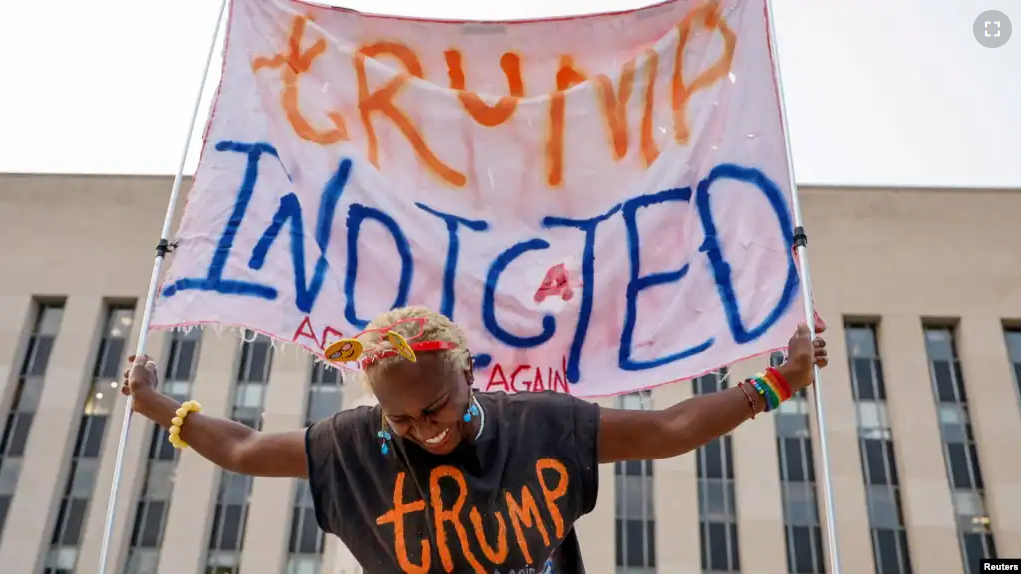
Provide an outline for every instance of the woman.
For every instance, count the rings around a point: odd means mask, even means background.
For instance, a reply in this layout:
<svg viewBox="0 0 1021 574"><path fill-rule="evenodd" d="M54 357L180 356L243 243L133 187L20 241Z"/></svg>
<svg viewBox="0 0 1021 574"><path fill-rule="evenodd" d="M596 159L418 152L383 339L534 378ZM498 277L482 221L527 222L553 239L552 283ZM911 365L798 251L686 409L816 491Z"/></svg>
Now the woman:
<svg viewBox="0 0 1021 574"><path fill-rule="evenodd" d="M308 478L322 530L338 536L370 574L449 572L551 572L569 574L585 572L573 524L595 506L598 487L598 464L627 460L668 458L687 453L730 431L759 412L773 409L784 399L813 382L813 365L827 365L825 343L802 324L790 341L786 363L724 391L689 399L660 412L608 409L564 394L551 392L515 394L474 392L472 360L463 331L442 315L417 306L384 312L362 335L326 350L345 360L360 360L363 378L379 404L342 411L303 430L281 433L262 433L232 421L198 414L193 402L182 405L157 391L156 364L141 356L125 374L124 393L134 396L134 410L170 430L175 447L189 447L225 470L257 476Z"/></svg>

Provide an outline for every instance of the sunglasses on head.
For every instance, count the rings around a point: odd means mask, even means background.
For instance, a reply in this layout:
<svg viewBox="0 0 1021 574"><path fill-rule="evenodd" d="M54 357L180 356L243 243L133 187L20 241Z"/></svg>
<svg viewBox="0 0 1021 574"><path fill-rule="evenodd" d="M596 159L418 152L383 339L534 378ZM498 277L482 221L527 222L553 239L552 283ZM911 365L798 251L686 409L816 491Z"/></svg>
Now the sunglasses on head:
<svg viewBox="0 0 1021 574"><path fill-rule="evenodd" d="M365 330L352 337L339 340L326 347L323 353L327 360L343 363L358 362L363 370L382 359L399 355L412 363L417 361L416 352L424 352L455 349L458 345L445 341L415 341L423 336L426 318L418 317L397 321L389 326ZM358 339L370 333L379 333L391 346L365 352L364 344Z"/></svg>

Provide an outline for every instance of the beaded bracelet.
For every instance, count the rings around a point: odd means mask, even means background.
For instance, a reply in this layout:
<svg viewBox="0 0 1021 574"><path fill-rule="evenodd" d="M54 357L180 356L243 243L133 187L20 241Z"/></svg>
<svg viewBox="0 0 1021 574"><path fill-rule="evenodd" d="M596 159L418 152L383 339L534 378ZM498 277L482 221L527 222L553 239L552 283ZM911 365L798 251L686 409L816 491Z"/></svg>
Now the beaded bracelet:
<svg viewBox="0 0 1021 574"><path fill-rule="evenodd" d="M749 379L749 382L753 387L764 399L766 406L764 412L768 412L778 408L781 403L789 399L792 395L791 387L782 374L774 368L770 367L765 371L760 373Z"/></svg>
<svg viewBox="0 0 1021 574"><path fill-rule="evenodd" d="M743 381L738 383L738 387L743 391L746 397L751 413L751 419L754 420L756 414L755 405L752 395L745 386L745 382Z"/></svg>
<svg viewBox="0 0 1021 574"><path fill-rule="evenodd" d="M769 412L779 406L779 399L771 388L763 382L759 375L748 380L758 394L763 397L765 406L763 412Z"/></svg>
<svg viewBox="0 0 1021 574"><path fill-rule="evenodd" d="M181 449L188 448L188 444L181 439L180 435L181 429L185 419L190 412L199 412L203 409L198 401L189 400L176 410L175 416L171 421L172 425L168 430L168 439L174 448Z"/></svg>

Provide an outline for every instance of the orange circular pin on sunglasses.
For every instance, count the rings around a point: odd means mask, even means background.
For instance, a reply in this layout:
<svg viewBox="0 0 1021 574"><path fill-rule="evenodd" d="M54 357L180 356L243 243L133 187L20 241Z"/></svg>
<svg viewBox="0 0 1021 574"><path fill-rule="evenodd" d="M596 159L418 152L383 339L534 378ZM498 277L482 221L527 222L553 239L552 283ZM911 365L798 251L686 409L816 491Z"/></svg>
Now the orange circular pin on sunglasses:
<svg viewBox="0 0 1021 574"><path fill-rule="evenodd" d="M364 349L363 344L356 339L342 339L327 346L324 351L324 355L328 360L338 362L352 362L357 360L361 356Z"/></svg>

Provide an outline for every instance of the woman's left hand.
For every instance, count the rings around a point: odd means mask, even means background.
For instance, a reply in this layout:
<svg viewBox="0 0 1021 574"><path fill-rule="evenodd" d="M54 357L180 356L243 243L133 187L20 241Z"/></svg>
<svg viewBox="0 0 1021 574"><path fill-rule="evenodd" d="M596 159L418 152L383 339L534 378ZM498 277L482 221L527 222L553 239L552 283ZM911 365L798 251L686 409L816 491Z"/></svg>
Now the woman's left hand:
<svg viewBox="0 0 1021 574"><path fill-rule="evenodd" d="M807 324L799 324L796 332L789 342L787 360L776 369L784 376L791 387L792 392L796 392L814 383L814 366L827 367L828 359L825 340L820 335L825 329L824 324L816 324L817 336L813 341Z"/></svg>

